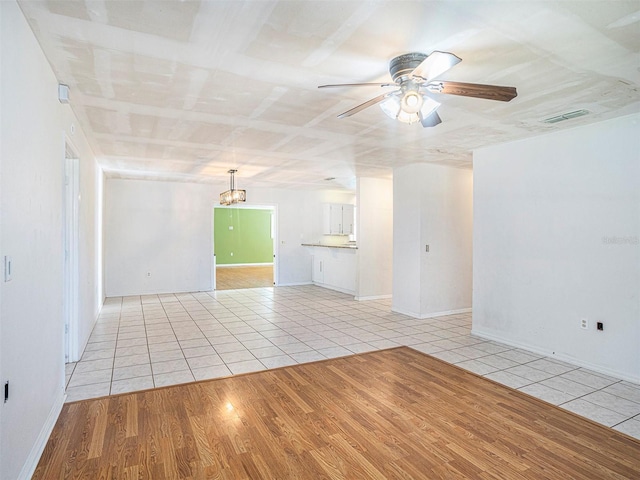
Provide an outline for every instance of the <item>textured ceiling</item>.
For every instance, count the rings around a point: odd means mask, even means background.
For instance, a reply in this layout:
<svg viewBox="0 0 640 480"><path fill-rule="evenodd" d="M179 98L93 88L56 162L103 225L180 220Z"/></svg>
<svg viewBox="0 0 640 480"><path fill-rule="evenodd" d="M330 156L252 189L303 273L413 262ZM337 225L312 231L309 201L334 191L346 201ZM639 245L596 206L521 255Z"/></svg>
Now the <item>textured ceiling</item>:
<svg viewBox="0 0 640 480"><path fill-rule="evenodd" d="M36 1L19 2L59 81L70 86L70 103L108 177L162 179L202 182L221 181L229 168L238 168L238 186L354 187L356 176L389 176L393 167L424 161L470 168L474 148L589 123L640 111L640 3L636 1L338 1ZM433 128L403 124L385 116L377 105L348 118L336 119L336 115L381 93L379 87L317 89L317 84L389 81L388 61L396 55L413 51L429 53L435 50L450 51L463 60L439 79L517 87L518 97L507 103L437 94L443 123ZM540 123L546 117L585 108L592 114L553 125Z"/></svg>

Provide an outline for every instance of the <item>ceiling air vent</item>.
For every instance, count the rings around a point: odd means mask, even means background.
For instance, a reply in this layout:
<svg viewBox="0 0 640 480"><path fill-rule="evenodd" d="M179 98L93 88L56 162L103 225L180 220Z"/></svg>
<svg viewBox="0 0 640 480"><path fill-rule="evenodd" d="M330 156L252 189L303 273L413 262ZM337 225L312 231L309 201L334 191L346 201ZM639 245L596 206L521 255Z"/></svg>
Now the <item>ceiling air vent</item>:
<svg viewBox="0 0 640 480"><path fill-rule="evenodd" d="M586 115L590 113L588 110L583 109L570 112L555 116L542 120L542 123L553 124L563 121L579 117Z"/></svg>

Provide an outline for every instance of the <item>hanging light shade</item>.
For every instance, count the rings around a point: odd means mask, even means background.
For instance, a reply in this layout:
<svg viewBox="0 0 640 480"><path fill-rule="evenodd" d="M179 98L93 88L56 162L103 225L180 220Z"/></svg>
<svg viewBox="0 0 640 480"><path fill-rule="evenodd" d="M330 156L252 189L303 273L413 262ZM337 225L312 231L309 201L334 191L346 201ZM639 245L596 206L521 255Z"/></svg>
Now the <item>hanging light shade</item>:
<svg viewBox="0 0 640 480"><path fill-rule="evenodd" d="M235 182L234 175L238 170L232 169L226 172L230 174L230 189L220 194L220 205L229 205L247 201L246 200L246 190L235 189Z"/></svg>
<svg viewBox="0 0 640 480"><path fill-rule="evenodd" d="M381 104L380 102L380 107L386 115L393 119L396 119L401 108L400 104L400 100L398 95L391 94Z"/></svg>
<svg viewBox="0 0 640 480"><path fill-rule="evenodd" d="M400 104L403 111L409 114L417 113L423 105L423 97L417 91L409 90L402 96Z"/></svg>
<svg viewBox="0 0 640 480"><path fill-rule="evenodd" d="M413 90L409 90L405 92L395 95L391 95L380 104L381 108L386 115L401 122L410 124L418 122L427 117L437 110L440 104L428 96Z"/></svg>

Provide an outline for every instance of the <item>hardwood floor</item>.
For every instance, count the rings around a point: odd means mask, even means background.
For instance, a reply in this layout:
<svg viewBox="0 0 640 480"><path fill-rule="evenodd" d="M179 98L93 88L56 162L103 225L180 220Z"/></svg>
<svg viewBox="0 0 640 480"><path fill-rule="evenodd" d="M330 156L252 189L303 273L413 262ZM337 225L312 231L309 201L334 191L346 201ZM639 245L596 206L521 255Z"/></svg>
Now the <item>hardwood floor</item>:
<svg viewBox="0 0 640 480"><path fill-rule="evenodd" d="M246 289L247 288L272 287L274 279L273 274L273 265L262 266L216 267L216 290Z"/></svg>
<svg viewBox="0 0 640 480"><path fill-rule="evenodd" d="M66 404L41 458L33 479L166 479L322 479L403 479L470 478L481 479L640 478L640 441L406 347L392 349L232 377Z"/></svg>

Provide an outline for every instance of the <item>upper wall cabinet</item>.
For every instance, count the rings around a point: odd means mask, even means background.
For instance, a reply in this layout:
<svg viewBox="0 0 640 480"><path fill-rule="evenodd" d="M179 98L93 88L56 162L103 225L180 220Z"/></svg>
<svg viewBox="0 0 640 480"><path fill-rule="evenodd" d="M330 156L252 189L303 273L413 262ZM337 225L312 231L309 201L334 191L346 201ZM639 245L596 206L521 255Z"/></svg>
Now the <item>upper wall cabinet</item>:
<svg viewBox="0 0 640 480"><path fill-rule="evenodd" d="M350 235L355 233L354 214L354 206L349 204L343 204L342 207L342 226L343 234Z"/></svg>
<svg viewBox="0 0 640 480"><path fill-rule="evenodd" d="M349 235L354 233L354 206L349 204L323 204L323 233L329 235Z"/></svg>

